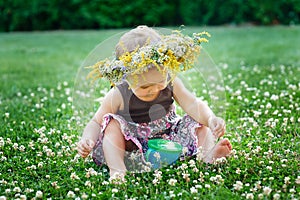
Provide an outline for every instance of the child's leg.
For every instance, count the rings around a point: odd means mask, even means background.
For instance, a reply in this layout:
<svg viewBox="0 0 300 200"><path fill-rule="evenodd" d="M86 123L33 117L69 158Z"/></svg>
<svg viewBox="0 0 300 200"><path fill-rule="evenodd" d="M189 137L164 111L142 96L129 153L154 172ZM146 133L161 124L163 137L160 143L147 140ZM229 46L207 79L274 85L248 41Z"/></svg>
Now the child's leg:
<svg viewBox="0 0 300 200"><path fill-rule="evenodd" d="M105 159L108 166L110 170L110 176L111 176L117 172L122 174L125 175L126 171L126 167L124 163L125 144L125 140L123 135L120 129L120 125L119 124L116 120L112 119L109 123L105 130L104 136L103 139L103 150Z"/></svg>
<svg viewBox="0 0 300 200"><path fill-rule="evenodd" d="M216 145L215 142L216 138L215 137L207 126L203 126L199 128L198 127L196 134L197 134L198 142L198 147L202 147L203 159L203 161L208 163L212 163L215 159L227 156L230 152L232 148L231 144L228 139L224 139L220 140Z"/></svg>

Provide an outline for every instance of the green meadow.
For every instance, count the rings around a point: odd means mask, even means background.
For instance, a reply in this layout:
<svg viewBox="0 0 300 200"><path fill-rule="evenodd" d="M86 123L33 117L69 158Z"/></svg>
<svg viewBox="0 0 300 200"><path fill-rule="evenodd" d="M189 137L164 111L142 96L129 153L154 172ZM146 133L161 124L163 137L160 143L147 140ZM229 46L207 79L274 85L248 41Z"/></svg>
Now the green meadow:
<svg viewBox="0 0 300 200"><path fill-rule="evenodd" d="M158 170L145 173L127 173L125 182L120 183L110 182L107 167L97 167L89 156L85 161L77 156L76 145L87 117L85 112L81 116L74 104L76 91L74 85L85 59L98 44L113 35L128 29L77 31L22 32L0 33L0 196L0 200L7 199L300 199L300 127L300 26L240 27L189 27L188 32L208 31L212 36L208 44L203 44L205 51L209 54L219 70L226 93L226 111L224 115L227 123L226 137L232 142L233 150L231 156L212 165L198 161L193 157ZM197 94L204 96L201 81L192 79ZM108 89L107 84L101 84L95 93L100 99ZM87 102L85 106L93 109L98 104L92 105Z"/></svg>

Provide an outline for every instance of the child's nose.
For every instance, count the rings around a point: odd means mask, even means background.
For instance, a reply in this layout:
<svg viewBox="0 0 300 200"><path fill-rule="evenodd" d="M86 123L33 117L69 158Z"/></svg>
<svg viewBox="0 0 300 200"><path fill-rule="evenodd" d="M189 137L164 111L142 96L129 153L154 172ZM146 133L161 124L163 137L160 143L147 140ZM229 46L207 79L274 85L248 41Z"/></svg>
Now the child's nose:
<svg viewBox="0 0 300 200"><path fill-rule="evenodd" d="M159 85L155 85L155 87L154 85L151 91L155 93L160 91L161 89Z"/></svg>

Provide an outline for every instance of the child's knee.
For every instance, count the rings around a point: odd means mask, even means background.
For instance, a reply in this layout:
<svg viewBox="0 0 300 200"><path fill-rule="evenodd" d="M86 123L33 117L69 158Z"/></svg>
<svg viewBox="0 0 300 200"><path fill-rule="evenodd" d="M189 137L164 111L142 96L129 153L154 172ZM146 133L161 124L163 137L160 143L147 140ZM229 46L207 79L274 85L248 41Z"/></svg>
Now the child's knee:
<svg viewBox="0 0 300 200"><path fill-rule="evenodd" d="M103 144L109 144L107 143L122 145L120 146L124 146L125 140L125 139L121 131L119 122L117 120L113 119L109 122L109 123L104 131L103 140Z"/></svg>
<svg viewBox="0 0 300 200"><path fill-rule="evenodd" d="M111 119L104 131L105 135L104 133L104 136L108 134L121 132L120 129L120 125L118 121L114 119Z"/></svg>

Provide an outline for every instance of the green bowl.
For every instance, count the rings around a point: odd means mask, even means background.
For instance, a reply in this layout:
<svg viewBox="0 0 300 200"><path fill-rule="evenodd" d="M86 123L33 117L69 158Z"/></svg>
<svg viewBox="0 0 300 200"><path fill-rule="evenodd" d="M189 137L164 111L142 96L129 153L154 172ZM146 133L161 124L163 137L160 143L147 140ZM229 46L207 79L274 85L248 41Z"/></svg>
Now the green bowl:
<svg viewBox="0 0 300 200"><path fill-rule="evenodd" d="M179 143L168 140L160 139L152 139L148 141L148 147L149 147L146 153L146 160L151 163L153 168L155 169L165 166L163 165L168 165L174 163L178 159L182 152L182 147Z"/></svg>

